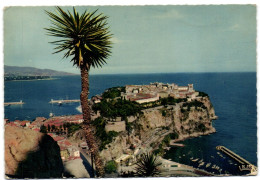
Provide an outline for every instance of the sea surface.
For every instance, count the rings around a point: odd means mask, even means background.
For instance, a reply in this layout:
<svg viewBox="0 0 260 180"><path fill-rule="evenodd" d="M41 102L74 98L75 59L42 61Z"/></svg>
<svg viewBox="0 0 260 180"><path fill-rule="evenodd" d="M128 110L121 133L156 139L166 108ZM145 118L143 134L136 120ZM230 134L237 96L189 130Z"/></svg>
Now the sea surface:
<svg viewBox="0 0 260 180"><path fill-rule="evenodd" d="M166 153L164 157L178 162L197 167L202 161L206 163L198 167L218 174L221 168L223 173L240 174L237 163L225 155L216 150L216 146L223 145L255 165L257 165L257 134L256 87L256 73L182 73L160 74L144 74L122 75L90 75L90 93L89 98L94 95L102 93L105 89L116 86L123 86L131 84L148 84L152 82L175 83L179 85L186 85L189 83L194 83L194 89L205 92L209 95L218 119L213 122L213 126L216 128L217 132L213 134L190 139L184 141L185 147L173 147ZM11 102L23 100L26 103L22 105L13 105L4 107L5 112L4 117L12 121L17 119L22 120L32 120L38 117L44 117L48 118L50 113L57 115L63 115L80 114L76 109L80 104L76 103L65 104L61 105L48 103L52 99L58 100L65 99L79 99L81 88L80 76L69 76L67 77L57 77L57 79L51 80L23 81L14 81L4 82L4 102ZM219 166L219 170L212 168L213 165ZM205 167L207 163L212 163L208 168ZM195 159L199 159L196 161L191 161Z"/></svg>

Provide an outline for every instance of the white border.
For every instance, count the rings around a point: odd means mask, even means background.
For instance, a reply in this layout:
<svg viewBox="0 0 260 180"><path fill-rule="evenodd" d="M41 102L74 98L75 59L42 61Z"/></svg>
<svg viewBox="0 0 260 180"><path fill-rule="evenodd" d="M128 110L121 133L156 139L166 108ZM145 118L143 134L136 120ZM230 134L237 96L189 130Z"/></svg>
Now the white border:
<svg viewBox="0 0 260 180"><path fill-rule="evenodd" d="M108 0L65 0L62 1L58 0L36 0L38 1L30 0L2 0L0 3L1 8L0 17L1 21L0 36L0 40L2 43L0 43L1 54L0 69L1 90L0 97L0 104L3 104L4 100L3 99L3 85L4 87L3 79L3 11L4 7L13 6L46 6L63 5L67 6L80 5L128 5L187 5L208 5L231 4L253 4L257 5L257 19L258 21L259 17L258 9L259 1L255 0L195 0L176 0L172 1L168 0L134 0L130 1ZM1 158L0 162L1 172L0 177L2 176L4 179L4 134L3 129L4 131L3 123L4 113L3 106L1 106L0 111L1 116L0 123L0 150ZM259 50L259 46L257 44L257 88L259 88L258 80L260 76L258 72L260 66L258 62L259 58L258 54ZM257 22L257 43L259 39L258 32L259 34L259 22ZM245 177L229 177L229 179L241 179ZM257 90L257 105L258 105L260 98ZM257 106L257 118L258 120L259 114L259 106ZM259 177L254 176L245 178L254 179ZM259 122L257 121L257 127L259 127ZM219 179L215 177L209 179ZM164 178L155 178L158 179L166 179ZM187 179L195 179L193 178L184 178ZM259 138L259 130L257 134ZM259 142L258 144L258 152L259 150ZM260 164L258 158L258 166ZM120 179L122 178L117 178Z"/></svg>

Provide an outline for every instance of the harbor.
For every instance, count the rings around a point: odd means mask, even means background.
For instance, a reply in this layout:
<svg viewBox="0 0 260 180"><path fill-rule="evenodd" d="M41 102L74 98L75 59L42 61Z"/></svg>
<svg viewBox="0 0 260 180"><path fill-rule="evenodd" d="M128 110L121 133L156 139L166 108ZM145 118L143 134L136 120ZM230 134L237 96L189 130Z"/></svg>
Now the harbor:
<svg viewBox="0 0 260 180"><path fill-rule="evenodd" d="M240 167L239 165L239 170L242 171L250 171L250 174L254 175L257 174L257 167L253 165L249 162L237 154L227 148L223 146L217 146L216 149L219 150L223 152L236 161L242 165Z"/></svg>

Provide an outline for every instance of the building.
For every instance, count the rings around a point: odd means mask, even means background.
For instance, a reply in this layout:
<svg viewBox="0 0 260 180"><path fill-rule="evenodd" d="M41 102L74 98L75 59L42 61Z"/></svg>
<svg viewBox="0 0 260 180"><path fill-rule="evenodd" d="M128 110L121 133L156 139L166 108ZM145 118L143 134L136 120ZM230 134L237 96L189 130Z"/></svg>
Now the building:
<svg viewBox="0 0 260 180"><path fill-rule="evenodd" d="M193 99L198 95L194 93L195 91L193 87L193 84L188 84L188 86L177 86L179 85L173 83L171 84L166 84L155 82L156 83L151 83L148 85L126 85L126 93L121 93L121 97L124 99L137 102L141 104L143 103L147 103L152 102L159 100L159 98L162 98L173 97L177 99L180 98L189 98Z"/></svg>

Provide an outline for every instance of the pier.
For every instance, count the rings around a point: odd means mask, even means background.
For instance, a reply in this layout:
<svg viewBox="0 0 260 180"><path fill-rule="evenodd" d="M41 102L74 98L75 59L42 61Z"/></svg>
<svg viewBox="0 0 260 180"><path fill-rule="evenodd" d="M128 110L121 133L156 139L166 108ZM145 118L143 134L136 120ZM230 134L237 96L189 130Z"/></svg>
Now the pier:
<svg viewBox="0 0 260 180"><path fill-rule="evenodd" d="M80 102L80 100L79 99L69 100L56 100L50 99L52 100L48 103L53 103L51 104L56 103L61 104L65 103L69 103Z"/></svg>
<svg viewBox="0 0 260 180"><path fill-rule="evenodd" d="M227 148L223 146L217 146L216 149L221 151L226 154L230 157L235 160L242 165L240 166L239 167L240 171L247 170L251 171L251 173L252 175L256 173L257 173L257 167L252 164L232 151Z"/></svg>
<svg viewBox="0 0 260 180"><path fill-rule="evenodd" d="M19 105L26 104L21 100L18 102L6 102L5 101L4 106L16 105Z"/></svg>

